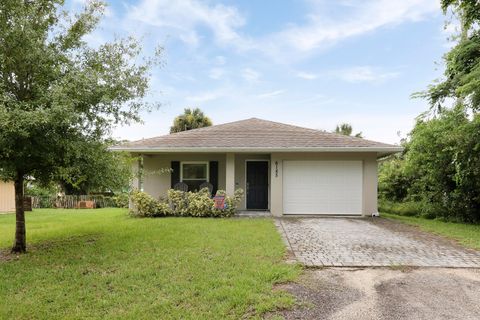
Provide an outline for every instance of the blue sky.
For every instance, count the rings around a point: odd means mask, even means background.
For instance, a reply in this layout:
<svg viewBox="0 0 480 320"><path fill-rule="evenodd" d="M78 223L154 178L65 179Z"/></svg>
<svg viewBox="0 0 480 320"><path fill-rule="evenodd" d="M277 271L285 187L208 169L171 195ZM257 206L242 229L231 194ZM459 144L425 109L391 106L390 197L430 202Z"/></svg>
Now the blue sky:
<svg viewBox="0 0 480 320"><path fill-rule="evenodd" d="M151 88L147 100L162 103L160 109L144 115L145 123L114 129L114 137L134 140L168 133L172 120L186 107L200 107L216 124L254 117L319 129L332 130L338 122L352 123L355 132L362 131L366 138L391 143L399 143L398 131L404 137L412 127L416 116L428 108L426 101L410 99L410 94L424 89L436 78L441 75L442 65L436 65L450 45L447 38L455 26L444 29L445 21L437 0L332 0L250 1L142 0L116 1L110 0L106 16L99 29L85 39L93 46L116 37L132 35L142 38L145 55L151 55L157 45L164 48L163 67L152 70ZM72 0L69 5L79 9L83 0Z"/></svg>

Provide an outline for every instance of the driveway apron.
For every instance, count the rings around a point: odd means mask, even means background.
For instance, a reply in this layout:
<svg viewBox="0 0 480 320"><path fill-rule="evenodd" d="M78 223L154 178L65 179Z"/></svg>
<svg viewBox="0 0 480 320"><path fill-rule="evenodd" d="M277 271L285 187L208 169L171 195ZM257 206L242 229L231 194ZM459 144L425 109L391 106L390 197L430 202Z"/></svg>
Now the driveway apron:
<svg viewBox="0 0 480 320"><path fill-rule="evenodd" d="M311 267L322 267L326 266L343 267L380 267L391 266L480 268L480 252L472 249L466 249L449 239L424 232L415 227L382 218L301 218L285 217L276 219L276 224L289 248L299 262Z"/></svg>

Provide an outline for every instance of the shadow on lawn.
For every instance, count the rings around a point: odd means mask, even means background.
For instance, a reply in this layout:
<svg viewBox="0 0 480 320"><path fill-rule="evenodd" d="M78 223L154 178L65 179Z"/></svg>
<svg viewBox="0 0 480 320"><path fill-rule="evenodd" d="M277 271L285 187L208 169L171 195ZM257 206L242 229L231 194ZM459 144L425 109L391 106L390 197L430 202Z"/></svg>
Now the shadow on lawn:
<svg viewBox="0 0 480 320"><path fill-rule="evenodd" d="M8 262L14 260L18 260L25 256L33 255L38 252L47 253L51 253L68 247L70 251L73 248L79 250L77 251L89 250L92 245L97 245L101 237L101 234L88 234L90 235L72 236L65 238L49 240L45 240L34 244L28 245L26 254L17 254L11 253L9 248L0 249L0 263Z"/></svg>

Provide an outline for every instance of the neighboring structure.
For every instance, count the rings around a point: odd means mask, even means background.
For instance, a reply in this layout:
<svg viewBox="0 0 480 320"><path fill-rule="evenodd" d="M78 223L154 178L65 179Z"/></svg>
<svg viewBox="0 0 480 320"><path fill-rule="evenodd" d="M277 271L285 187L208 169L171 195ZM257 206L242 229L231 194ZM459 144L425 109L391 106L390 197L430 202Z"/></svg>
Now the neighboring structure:
<svg viewBox="0 0 480 320"><path fill-rule="evenodd" d="M274 215L317 214L352 215L370 215L377 212L377 158L401 151L402 147L326 132L253 118L245 120L177 133L133 142L114 147L113 150L126 151L141 157L137 170L144 173L142 178L134 182L138 187L156 198L165 196L167 190L180 181L184 182L193 190L207 180L217 189L223 189L231 195L237 187L246 190L245 201L240 205L239 210L270 210Z"/></svg>
<svg viewBox="0 0 480 320"><path fill-rule="evenodd" d="M13 212L15 211L15 195L14 186L13 182L6 182L0 181L0 213Z"/></svg>

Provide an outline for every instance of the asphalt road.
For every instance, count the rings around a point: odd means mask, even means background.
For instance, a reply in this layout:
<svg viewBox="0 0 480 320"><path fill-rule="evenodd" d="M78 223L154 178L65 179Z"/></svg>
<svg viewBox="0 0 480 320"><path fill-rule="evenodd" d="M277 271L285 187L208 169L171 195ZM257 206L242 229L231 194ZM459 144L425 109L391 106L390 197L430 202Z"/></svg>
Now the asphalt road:
<svg viewBox="0 0 480 320"><path fill-rule="evenodd" d="M278 289L286 290L296 296L298 303L294 309L267 315L267 319L274 316L281 316L287 319L340 319L344 320L381 319L480 319L480 269L440 268L395 269L391 268L326 268L307 270L297 282L280 286Z"/></svg>

